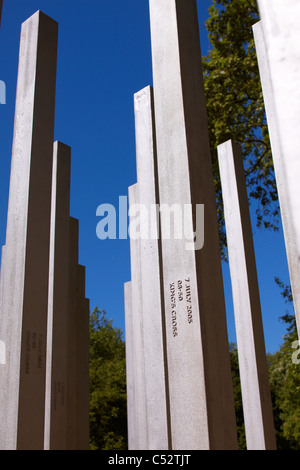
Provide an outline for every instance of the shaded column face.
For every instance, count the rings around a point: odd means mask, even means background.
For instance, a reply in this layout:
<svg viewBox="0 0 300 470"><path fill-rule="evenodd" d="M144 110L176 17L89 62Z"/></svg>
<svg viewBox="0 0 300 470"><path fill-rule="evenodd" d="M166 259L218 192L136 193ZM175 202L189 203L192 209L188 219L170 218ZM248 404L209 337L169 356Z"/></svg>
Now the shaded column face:
<svg viewBox="0 0 300 470"><path fill-rule="evenodd" d="M162 253L165 311L165 315L170 401L171 436L173 449L198 449L237 448L234 402L231 377L224 297L222 278L215 196L209 144L196 1L192 0L150 0L151 40L152 46L154 95L158 169ZM197 225L197 205L204 205L204 245L197 249L196 240L189 240L178 231L168 239L164 239L164 227L168 221L162 213L162 206L171 208L175 203L184 214L184 208L188 207L192 215L193 228ZM187 248L187 242L193 241L195 249ZM181 226L177 219L177 229Z"/></svg>
<svg viewBox="0 0 300 470"><path fill-rule="evenodd" d="M235 319L240 373L246 437L248 450L276 449L276 443L270 390L269 385L259 291L253 240L245 177L241 150L238 144L228 141L218 147L219 164L227 239Z"/></svg>
<svg viewBox="0 0 300 470"><path fill-rule="evenodd" d="M79 293L78 270L78 264L79 258L78 254L79 244L79 220L70 216L70 225L69 229L70 239L69 247L70 251L69 266L70 285L69 298L68 336L68 370L67 393L68 410L67 417L67 449L74 450L78 448L78 430L80 430L78 416L79 404L77 391L79 382L78 371L78 363L76 359L78 356L78 340L79 308Z"/></svg>
<svg viewBox="0 0 300 470"><path fill-rule="evenodd" d="M6 346L6 366L0 366L1 403L0 408L0 448L9 449L43 449L45 381L46 336L47 320L50 224L53 147L56 70L58 26L56 22L42 13L38 11L22 25L20 47L12 157L6 239L6 250L3 285L2 314L0 329L0 340L4 341Z"/></svg>
<svg viewBox="0 0 300 470"><path fill-rule="evenodd" d="M88 352L89 342L89 301L85 297L85 267L78 264L78 248L79 229L78 220L70 218L71 148L60 142L55 142L54 147L50 236L48 317L47 341L45 433L44 442L45 449L54 450L88 450L89 444L89 356Z"/></svg>
<svg viewBox="0 0 300 470"><path fill-rule="evenodd" d="M78 264L78 312L77 335L77 347L78 349L76 362L78 373L78 386L77 390L78 398L78 409L76 410L78 415L78 428L74 430L69 428L67 432L77 432L78 439L77 450L89 450L89 322L90 304L89 299L85 299L86 271L86 267Z"/></svg>
<svg viewBox="0 0 300 470"><path fill-rule="evenodd" d="M71 148L59 142L54 142L53 161L52 198L50 236L49 275L48 319L47 334L46 386L45 421L45 449L67 450L67 402L68 343L69 290L70 278L69 268L70 248L70 182L71 160Z"/></svg>

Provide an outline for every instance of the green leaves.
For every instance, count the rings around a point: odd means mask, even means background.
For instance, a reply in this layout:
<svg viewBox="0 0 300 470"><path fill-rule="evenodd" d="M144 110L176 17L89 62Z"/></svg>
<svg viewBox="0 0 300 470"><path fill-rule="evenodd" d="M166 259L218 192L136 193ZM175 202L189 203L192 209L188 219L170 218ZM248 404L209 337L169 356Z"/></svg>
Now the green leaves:
<svg viewBox="0 0 300 470"><path fill-rule="evenodd" d="M122 338L122 334L120 330L113 327L112 320L107 319L105 311L95 308L90 317L90 448L93 450L127 450L127 414L126 381L125 344Z"/></svg>
<svg viewBox="0 0 300 470"><path fill-rule="evenodd" d="M300 364L295 364L292 359L293 353L296 351L292 347L294 341L297 340L296 328L288 328L289 333L285 336L285 340L279 351L272 355L268 355L269 369L269 376L273 405L274 418L276 430L277 444L279 450L300 450ZM284 317L290 323L294 323L291 317Z"/></svg>
<svg viewBox="0 0 300 470"><path fill-rule="evenodd" d="M277 193L268 130L252 29L252 25L259 20L257 4L255 0L214 0L209 10L210 16L206 23L211 49L208 55L203 58L204 77L212 158L215 180L222 252L224 257L226 244L221 189L217 158L217 146L230 139L240 143L244 159L244 164L250 202L256 202L256 218L257 226L269 229L277 230L279 213Z"/></svg>

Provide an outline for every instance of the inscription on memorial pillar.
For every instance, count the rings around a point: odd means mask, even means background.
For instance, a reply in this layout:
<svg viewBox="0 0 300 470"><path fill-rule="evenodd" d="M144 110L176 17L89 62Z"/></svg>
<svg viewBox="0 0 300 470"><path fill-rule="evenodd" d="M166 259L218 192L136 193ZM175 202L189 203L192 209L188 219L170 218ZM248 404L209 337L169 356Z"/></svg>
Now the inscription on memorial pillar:
<svg viewBox="0 0 300 470"><path fill-rule="evenodd" d="M54 380L53 387L53 407L54 411L58 409L60 407L64 407L65 403L65 386L64 381L58 380Z"/></svg>
<svg viewBox="0 0 300 470"><path fill-rule="evenodd" d="M43 335L35 331L28 330L26 333L25 348L25 372L28 376L32 371L32 369L42 369L43 343Z"/></svg>
<svg viewBox="0 0 300 470"><path fill-rule="evenodd" d="M180 332L178 328L178 323L179 317L183 316L183 321L189 324L193 323L193 308L192 303L191 282L190 277L186 277L170 283L170 297L171 317L172 329L174 338L178 336Z"/></svg>

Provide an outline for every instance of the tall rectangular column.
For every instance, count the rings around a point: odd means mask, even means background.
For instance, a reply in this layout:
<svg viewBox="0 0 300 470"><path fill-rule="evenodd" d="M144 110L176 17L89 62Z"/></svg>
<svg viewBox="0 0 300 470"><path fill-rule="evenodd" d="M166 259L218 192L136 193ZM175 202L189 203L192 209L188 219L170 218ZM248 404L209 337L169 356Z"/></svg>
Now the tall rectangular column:
<svg viewBox="0 0 300 470"><path fill-rule="evenodd" d="M268 48L264 33L262 20L253 26L254 37L262 87L267 120L272 152L279 201L287 256L294 306L299 338L300 336L300 262L297 253L297 248L295 232L292 220L292 216L288 194L288 185L286 179L280 136L276 115L274 90L270 70L268 55Z"/></svg>
<svg viewBox="0 0 300 470"><path fill-rule="evenodd" d="M50 222L53 146L57 45L58 26L56 22L42 13L38 11L22 25L19 62L11 172L7 224L0 338L6 344L6 365L0 365L0 449L43 449L45 393L46 340L48 297Z"/></svg>
<svg viewBox="0 0 300 470"><path fill-rule="evenodd" d="M77 341L78 331L79 293L78 268L79 232L79 221L71 216L69 221L70 225L69 231L70 239L69 277L70 281L69 292L69 314L68 337L68 371L67 394L68 409L67 412L67 450L77 450L78 446L78 408L79 406L77 389L78 385L78 345Z"/></svg>
<svg viewBox="0 0 300 470"><path fill-rule="evenodd" d="M280 146L282 166L282 176L285 186L288 204L288 212L291 219L296 247L296 259L300 264L300 188L299 184L300 176L300 160L299 139L300 117L300 89L298 85L300 80L300 54L299 47L300 25L300 2L296 0L288 0L284 2L277 0L270 2L266 0L258 0L259 9L267 52L269 72L272 87L274 118L276 125L276 129ZM299 292L294 292L296 303ZM299 317L297 312L298 333L299 331ZM269 134L273 143L273 134Z"/></svg>
<svg viewBox="0 0 300 470"><path fill-rule="evenodd" d="M132 299L131 282L124 283L124 298L125 320L125 337L126 359L126 379L127 401L127 420L128 442L128 450L132 450L136 449L136 419L135 396L135 379L134 356L134 334L133 330L134 328L132 312Z"/></svg>
<svg viewBox="0 0 300 470"><path fill-rule="evenodd" d="M77 411L78 415L78 426L77 430L78 436L77 450L89 450L89 319L90 309L89 300L85 298L86 270L85 266L79 265L78 268L78 292L79 296L78 303L78 315L77 338L77 356L78 378L77 392L78 394L78 407Z"/></svg>
<svg viewBox="0 0 300 470"><path fill-rule="evenodd" d="M231 373L218 232L217 216L206 112L196 0L150 0L150 10L155 112L160 206L164 205L170 208L175 204L183 211L187 206L193 213L193 226L197 228L196 205L204 204L205 211L204 234L204 246L200 249L190 249L190 243L176 232L174 238L162 239L162 251L170 404L172 449L237 449L237 440L234 399ZM167 221L162 214L161 221L163 231ZM195 241L195 248L200 248Z"/></svg>
<svg viewBox="0 0 300 470"><path fill-rule="evenodd" d="M79 226L79 221L71 216L69 219L69 248L70 252L69 261L68 321L67 348L67 383L66 392L67 414L66 437L66 450L88 450L89 446L89 315L90 311L89 300L85 298L85 267L78 264Z"/></svg>
<svg viewBox="0 0 300 470"><path fill-rule="evenodd" d="M47 342L46 392L45 415L45 449L54 450L67 450L67 383L68 365L67 361L68 335L69 297L69 273L70 239L69 229L70 225L70 182L71 160L71 148L59 142L54 142L51 222L50 237L49 286Z"/></svg>
<svg viewBox="0 0 300 470"><path fill-rule="evenodd" d="M136 139L136 150L138 193L138 199L141 206L141 235L138 241L140 245L141 306L145 367L145 378L148 450L161 450L169 448L169 432L167 394L167 373L164 334L164 308L162 294L162 271L158 237L159 228L157 211L158 197L154 109L152 87L147 87L134 95Z"/></svg>
<svg viewBox="0 0 300 470"><path fill-rule="evenodd" d="M133 341L134 365L135 410L136 425L136 448L133 450L148 450L147 406L146 401L145 361L142 306L141 291L141 256L139 239L130 236L131 277L132 295ZM131 225L134 219L136 205L139 204L138 184L128 187L129 205L129 219Z"/></svg>
<svg viewBox="0 0 300 470"><path fill-rule="evenodd" d="M262 318L255 256L245 177L241 150L238 144L228 141L218 147L218 153L226 229L235 319L243 406L247 446L247 450L276 450L276 444L272 405L269 383Z"/></svg>

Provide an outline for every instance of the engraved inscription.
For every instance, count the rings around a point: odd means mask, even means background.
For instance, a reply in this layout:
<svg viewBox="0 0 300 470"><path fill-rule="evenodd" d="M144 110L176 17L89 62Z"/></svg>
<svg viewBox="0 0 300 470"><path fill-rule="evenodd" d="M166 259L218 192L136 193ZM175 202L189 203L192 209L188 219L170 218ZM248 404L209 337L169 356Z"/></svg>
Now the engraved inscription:
<svg viewBox="0 0 300 470"><path fill-rule="evenodd" d="M30 355L31 345L30 347L31 339L31 333L28 331L27 330L26 337L26 345L25 362L25 373L28 374L30 373Z"/></svg>
<svg viewBox="0 0 300 470"><path fill-rule="evenodd" d="M38 340L37 360L37 366L40 370L42 367L42 344L43 346L42 337L44 335L40 334Z"/></svg>
<svg viewBox="0 0 300 470"><path fill-rule="evenodd" d="M53 410L57 410L59 406L63 407L65 403L65 386L63 381L58 380L54 380L53 385Z"/></svg>
<svg viewBox="0 0 300 470"><path fill-rule="evenodd" d="M35 368L42 369L43 345L43 336L41 333L39 334L35 331L27 331L25 339L25 374L31 374L31 368Z"/></svg>
<svg viewBox="0 0 300 470"><path fill-rule="evenodd" d="M185 279L186 297L187 309L187 313L188 323L192 323L193 321L193 313L192 306L191 293L190 278L186 279Z"/></svg>
<svg viewBox="0 0 300 470"><path fill-rule="evenodd" d="M183 295L183 285L181 280L178 280L177 284L178 290L178 299L180 302L183 301L184 296Z"/></svg>
<svg viewBox="0 0 300 470"><path fill-rule="evenodd" d="M170 296L171 318L173 337L177 337L179 333L178 326L178 315L183 314L188 324L193 323L193 311L192 300L191 285L191 281L190 277L183 278L185 279L180 279L175 282L170 283Z"/></svg>
<svg viewBox="0 0 300 470"><path fill-rule="evenodd" d="M172 327L173 333L173 337L179 336L178 335L177 322L176 303L175 283L171 283L170 286L171 306Z"/></svg>

